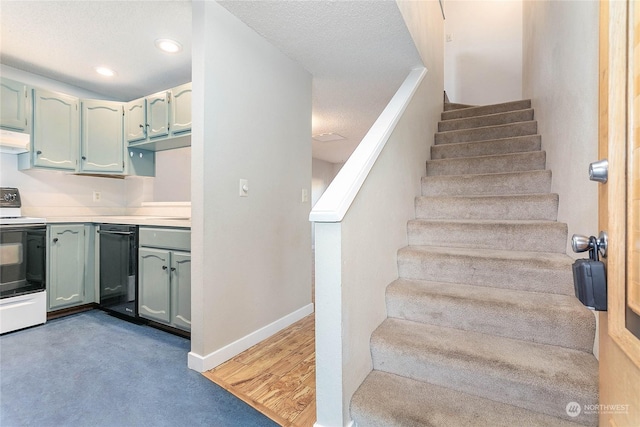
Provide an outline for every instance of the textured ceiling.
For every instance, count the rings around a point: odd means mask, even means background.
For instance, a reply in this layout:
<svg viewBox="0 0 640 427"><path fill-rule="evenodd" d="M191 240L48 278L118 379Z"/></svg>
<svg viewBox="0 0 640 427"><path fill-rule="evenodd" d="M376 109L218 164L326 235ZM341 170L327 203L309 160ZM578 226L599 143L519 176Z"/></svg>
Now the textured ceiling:
<svg viewBox="0 0 640 427"><path fill-rule="evenodd" d="M313 134L334 132L344 136L345 140L330 142L313 141L313 157L336 163L344 162L353 151L399 87L411 69L422 64L395 1L259 1L219 1L219 3L293 59L305 67L313 76Z"/></svg>
<svg viewBox="0 0 640 427"><path fill-rule="evenodd" d="M0 63L86 89L116 100L127 101L191 80L191 1L20 1L0 0ZM313 134L336 132L347 139L334 142L313 142L313 157L336 163L344 162L366 133L411 69L422 64L395 1L267 1L220 1L222 5L290 57L308 70L313 76ZM165 54L155 48L154 40L158 38L173 38L183 44L183 51L176 55ZM99 65L110 66L118 72L116 78L106 79L96 74L92 68Z"/></svg>
<svg viewBox="0 0 640 427"><path fill-rule="evenodd" d="M13 1L1 0L0 5L0 63L57 80L104 95L115 100L127 101L186 82L191 81L191 1ZM183 44L183 52L171 55L162 52L155 47L154 41L159 38L171 38ZM110 67L118 73L114 78L105 78L95 74L94 67L103 65Z"/></svg>

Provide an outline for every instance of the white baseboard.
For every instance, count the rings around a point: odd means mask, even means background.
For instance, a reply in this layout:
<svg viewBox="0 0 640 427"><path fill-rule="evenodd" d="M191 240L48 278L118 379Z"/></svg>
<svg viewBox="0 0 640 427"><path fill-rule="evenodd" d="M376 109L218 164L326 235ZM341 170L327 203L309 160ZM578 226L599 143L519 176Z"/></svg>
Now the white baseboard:
<svg viewBox="0 0 640 427"><path fill-rule="evenodd" d="M194 371L203 372L212 369L254 345L262 341L308 315L314 312L314 305L311 303L237 340L230 344L204 356L198 354L193 352L188 352L188 367Z"/></svg>
<svg viewBox="0 0 640 427"><path fill-rule="evenodd" d="M345 426L348 427L357 427L354 420L352 420ZM314 427L325 427L325 426L316 422L315 422L313 426Z"/></svg>

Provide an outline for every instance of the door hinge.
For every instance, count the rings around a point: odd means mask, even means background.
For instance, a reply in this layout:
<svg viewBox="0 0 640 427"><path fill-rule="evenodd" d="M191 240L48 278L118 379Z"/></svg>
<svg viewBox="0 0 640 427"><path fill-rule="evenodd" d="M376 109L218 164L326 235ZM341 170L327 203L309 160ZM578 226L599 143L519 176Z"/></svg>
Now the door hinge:
<svg viewBox="0 0 640 427"><path fill-rule="evenodd" d="M170 103L171 103L171 94L169 91L167 94L167 102Z"/></svg>
<svg viewBox="0 0 640 427"><path fill-rule="evenodd" d="M125 162L123 160L122 165L123 171L125 167Z"/></svg>

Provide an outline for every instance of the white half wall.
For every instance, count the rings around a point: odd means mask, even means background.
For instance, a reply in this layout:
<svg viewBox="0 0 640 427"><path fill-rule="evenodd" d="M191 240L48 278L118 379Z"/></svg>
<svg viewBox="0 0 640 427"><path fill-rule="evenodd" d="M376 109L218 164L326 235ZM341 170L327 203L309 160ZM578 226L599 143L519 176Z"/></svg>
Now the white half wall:
<svg viewBox="0 0 640 427"><path fill-rule="evenodd" d="M444 0L445 19L445 89L451 102L481 105L522 99L522 0L494 0L472 1Z"/></svg>
<svg viewBox="0 0 640 427"><path fill-rule="evenodd" d="M198 370L210 369L223 361L219 356L231 357L251 345L256 331L271 330L266 326L276 323L280 329L307 313L311 303L311 228L307 220L311 206L309 201L303 202L301 196L303 188L310 195L311 175L311 75L217 3L193 2L193 75L192 198L192 345L188 366ZM248 197L239 197L239 182L242 178L248 180ZM237 342L245 342L227 353L222 350Z"/></svg>
<svg viewBox="0 0 640 427"><path fill-rule="evenodd" d="M397 250L407 244L406 221L415 217L414 199L420 192L420 181L425 172L425 164L442 109L443 73L443 23L438 2L408 2L400 1L398 5L428 71L383 148L341 222L316 222L316 390L317 416L316 427L352 426L349 411L351 398L372 368L370 345L371 334L386 317L385 292L386 286L397 278ZM344 166L348 170L351 157Z"/></svg>

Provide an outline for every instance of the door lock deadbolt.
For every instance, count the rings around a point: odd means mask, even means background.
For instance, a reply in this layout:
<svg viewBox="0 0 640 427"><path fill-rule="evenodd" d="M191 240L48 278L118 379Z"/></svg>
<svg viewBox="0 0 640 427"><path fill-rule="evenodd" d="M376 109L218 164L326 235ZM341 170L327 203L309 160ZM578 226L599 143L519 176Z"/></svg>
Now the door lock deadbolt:
<svg viewBox="0 0 640 427"><path fill-rule="evenodd" d="M608 179L608 159L604 159L599 161L591 163L589 166L589 178L590 180L602 183L606 183Z"/></svg>

